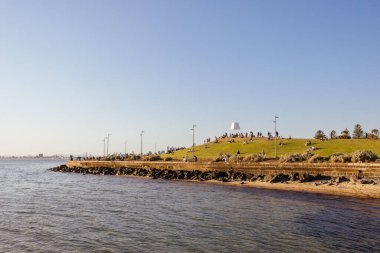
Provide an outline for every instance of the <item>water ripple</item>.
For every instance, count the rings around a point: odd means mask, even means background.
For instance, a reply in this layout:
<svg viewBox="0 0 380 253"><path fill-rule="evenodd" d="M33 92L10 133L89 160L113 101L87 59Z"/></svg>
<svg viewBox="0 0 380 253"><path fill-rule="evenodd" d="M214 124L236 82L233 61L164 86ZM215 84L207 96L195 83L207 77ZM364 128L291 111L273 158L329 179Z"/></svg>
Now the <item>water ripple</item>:
<svg viewBox="0 0 380 253"><path fill-rule="evenodd" d="M0 248L2 252L176 252L380 252L380 200L362 199L311 194L216 185L201 183L154 180L143 178L53 173L45 169L64 163L62 161L33 160L29 161L0 161Z"/></svg>

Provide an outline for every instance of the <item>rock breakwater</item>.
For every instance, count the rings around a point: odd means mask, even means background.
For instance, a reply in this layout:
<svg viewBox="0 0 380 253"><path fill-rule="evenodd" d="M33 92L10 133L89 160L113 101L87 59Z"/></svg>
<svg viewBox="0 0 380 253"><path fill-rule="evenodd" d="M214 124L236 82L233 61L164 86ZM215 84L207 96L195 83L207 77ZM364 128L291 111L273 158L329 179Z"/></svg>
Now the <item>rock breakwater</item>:
<svg viewBox="0 0 380 253"><path fill-rule="evenodd" d="M317 185L337 185L341 183L348 182L355 184L378 184L377 180L369 178L364 178L357 176L346 177L344 176L334 176L317 174L294 172L286 174L284 173L271 174L257 173L245 173L232 170L222 171L183 170L146 168L134 168L122 167L118 168L104 167L69 167L65 165L63 165L49 169L50 171L68 173L94 174L97 175L114 175L121 176L125 175L132 176L147 177L155 179L178 180L208 181L213 180L224 182L261 182L278 183L297 182L302 183L309 182L313 182Z"/></svg>

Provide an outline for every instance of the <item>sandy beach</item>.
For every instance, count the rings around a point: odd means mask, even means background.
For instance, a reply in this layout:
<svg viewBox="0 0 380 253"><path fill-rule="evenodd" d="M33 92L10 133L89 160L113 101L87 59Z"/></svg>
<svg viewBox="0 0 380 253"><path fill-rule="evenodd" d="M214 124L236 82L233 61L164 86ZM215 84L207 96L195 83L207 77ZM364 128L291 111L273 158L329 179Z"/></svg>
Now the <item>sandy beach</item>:
<svg viewBox="0 0 380 253"><path fill-rule="evenodd" d="M304 192L309 192L313 193L334 195L341 196L345 196L365 198L380 198L380 185L358 184L360 183L355 184L350 182L344 182L336 185L318 184L318 182L298 183L300 182L275 183L261 182L257 181L253 182L244 182L243 184L240 182L222 182L214 180L204 181L203 182L234 186L249 187L270 189L277 190L282 190Z"/></svg>

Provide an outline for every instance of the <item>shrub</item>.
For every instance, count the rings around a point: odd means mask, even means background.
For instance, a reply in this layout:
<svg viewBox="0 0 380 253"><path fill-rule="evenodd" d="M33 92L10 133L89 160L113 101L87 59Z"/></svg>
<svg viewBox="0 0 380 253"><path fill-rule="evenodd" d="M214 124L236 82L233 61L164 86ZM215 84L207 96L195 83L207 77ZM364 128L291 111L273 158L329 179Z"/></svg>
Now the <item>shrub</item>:
<svg viewBox="0 0 380 253"><path fill-rule="evenodd" d="M132 156L131 155L127 155L126 157L125 155L124 161L129 161L133 160Z"/></svg>
<svg viewBox="0 0 380 253"><path fill-rule="evenodd" d="M241 155L234 154L230 159L231 162L239 162L243 160L243 157L239 156Z"/></svg>
<svg viewBox="0 0 380 253"><path fill-rule="evenodd" d="M351 161L354 162L373 162L377 160L377 155L371 151L367 150L362 150L364 151L356 151L351 154Z"/></svg>
<svg viewBox="0 0 380 253"><path fill-rule="evenodd" d="M336 137L338 139L351 139L351 136L347 135L341 135Z"/></svg>
<svg viewBox="0 0 380 253"><path fill-rule="evenodd" d="M302 155L305 161L306 160L307 160L311 158L314 154L309 151L311 150L307 150L303 152Z"/></svg>
<svg viewBox="0 0 380 253"><path fill-rule="evenodd" d="M321 163L325 161L326 159L326 158L321 156L317 154L315 155L314 155L308 159L308 163Z"/></svg>
<svg viewBox="0 0 380 253"><path fill-rule="evenodd" d="M311 158L314 154L312 153L308 150L307 150L301 154L300 153L296 154L285 154L281 156L280 161L281 162L287 163L288 162L301 162L306 161Z"/></svg>
<svg viewBox="0 0 380 253"><path fill-rule="evenodd" d="M372 133L368 133L370 134L367 134L367 138L370 139L378 139L379 137L379 136Z"/></svg>
<svg viewBox="0 0 380 253"><path fill-rule="evenodd" d="M305 159L303 155L301 154L285 154L281 156L280 161L280 162L284 163L291 162L300 162L305 161Z"/></svg>
<svg viewBox="0 0 380 253"><path fill-rule="evenodd" d="M371 134L378 136L379 136L379 130L377 129L372 129L371 132Z"/></svg>
<svg viewBox="0 0 380 253"><path fill-rule="evenodd" d="M162 156L156 155L151 155L149 156L145 156L141 159L144 161L155 161L164 160L160 157Z"/></svg>
<svg viewBox="0 0 380 253"><path fill-rule="evenodd" d="M164 161L173 161L173 157L166 157L165 156Z"/></svg>
<svg viewBox="0 0 380 253"><path fill-rule="evenodd" d="M224 161L224 157L222 153L220 151L217 155L217 156L214 160L214 162L220 162Z"/></svg>
<svg viewBox="0 0 380 253"><path fill-rule="evenodd" d="M329 156L329 161L333 163L346 163L351 161L351 156L343 154L344 153L335 153Z"/></svg>
<svg viewBox="0 0 380 253"><path fill-rule="evenodd" d="M243 158L243 161L246 162L260 162L265 160L265 155L261 154L251 154Z"/></svg>

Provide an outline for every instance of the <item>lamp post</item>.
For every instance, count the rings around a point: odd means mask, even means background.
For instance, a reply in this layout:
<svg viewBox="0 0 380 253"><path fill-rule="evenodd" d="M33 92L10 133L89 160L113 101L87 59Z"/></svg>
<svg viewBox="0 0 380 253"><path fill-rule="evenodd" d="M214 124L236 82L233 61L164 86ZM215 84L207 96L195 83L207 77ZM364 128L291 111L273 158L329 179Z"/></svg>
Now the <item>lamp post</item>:
<svg viewBox="0 0 380 253"><path fill-rule="evenodd" d="M274 119L275 128L274 137L275 139L274 138L275 148L275 157L277 160L277 119L280 117L274 116L275 120Z"/></svg>
<svg viewBox="0 0 380 253"><path fill-rule="evenodd" d="M125 148L125 154L127 154L127 141L124 142Z"/></svg>
<svg viewBox="0 0 380 253"><path fill-rule="evenodd" d="M141 158L143 155L143 137L144 131L141 131L140 135L141 139Z"/></svg>
<svg viewBox="0 0 380 253"><path fill-rule="evenodd" d="M192 148L193 160L195 156L195 129L196 125L194 123L193 126L191 130L193 135L193 141Z"/></svg>
<svg viewBox="0 0 380 253"><path fill-rule="evenodd" d="M156 155L157 151L157 143L155 143L155 152L154 152Z"/></svg>
<svg viewBox="0 0 380 253"><path fill-rule="evenodd" d="M106 142L106 138L108 137L104 137L103 140L103 156L105 156Z"/></svg>
<svg viewBox="0 0 380 253"><path fill-rule="evenodd" d="M112 134L108 133L106 139L107 137L107 157L109 154L109 139L111 135Z"/></svg>

